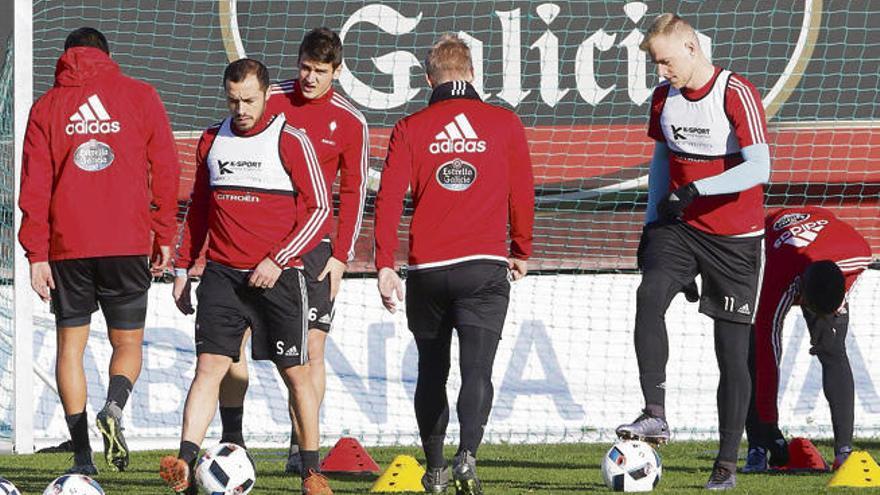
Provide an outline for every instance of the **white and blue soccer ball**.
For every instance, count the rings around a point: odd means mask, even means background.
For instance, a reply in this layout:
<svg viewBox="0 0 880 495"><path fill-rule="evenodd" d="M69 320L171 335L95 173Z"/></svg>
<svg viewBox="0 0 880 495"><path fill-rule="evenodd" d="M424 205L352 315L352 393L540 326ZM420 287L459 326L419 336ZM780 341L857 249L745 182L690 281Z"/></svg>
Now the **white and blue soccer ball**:
<svg viewBox="0 0 880 495"><path fill-rule="evenodd" d="M230 443L221 443L207 450L196 466L195 479L201 493L209 495L244 495L251 491L255 483L255 468L251 458L244 448Z"/></svg>
<svg viewBox="0 0 880 495"><path fill-rule="evenodd" d="M4 478L0 477L0 495L21 495L21 493L13 483Z"/></svg>
<svg viewBox="0 0 880 495"><path fill-rule="evenodd" d="M614 491L635 492L651 491L660 482L662 471L662 464L660 455L647 443L635 440L620 440L613 445L603 458L601 468L605 484Z"/></svg>
<svg viewBox="0 0 880 495"><path fill-rule="evenodd" d="M105 492L97 482L88 476L76 474L69 474L60 476L51 482L44 491L42 495L104 495Z"/></svg>

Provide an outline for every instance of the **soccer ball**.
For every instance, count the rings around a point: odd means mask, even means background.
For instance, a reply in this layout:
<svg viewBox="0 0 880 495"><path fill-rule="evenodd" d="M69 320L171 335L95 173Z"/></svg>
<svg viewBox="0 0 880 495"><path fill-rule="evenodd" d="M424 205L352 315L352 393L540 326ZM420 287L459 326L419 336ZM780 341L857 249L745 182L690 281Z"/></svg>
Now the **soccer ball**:
<svg viewBox="0 0 880 495"><path fill-rule="evenodd" d="M0 495L21 495L21 492L9 481L4 478L0 477Z"/></svg>
<svg viewBox="0 0 880 495"><path fill-rule="evenodd" d="M245 495L253 488L255 481L255 469L252 459L245 449L237 445L229 443L221 443L207 450L203 457L199 461L195 471L195 479L201 493L212 495Z"/></svg>
<svg viewBox="0 0 880 495"><path fill-rule="evenodd" d="M635 440L622 440L615 443L603 458L601 467L604 480L607 486L615 491L633 492L650 491L660 482L662 467L661 458L653 448L644 442Z"/></svg>
<svg viewBox="0 0 880 495"><path fill-rule="evenodd" d="M104 491L98 483L89 476L74 474L62 475L51 482L44 491L42 495L104 495Z"/></svg>

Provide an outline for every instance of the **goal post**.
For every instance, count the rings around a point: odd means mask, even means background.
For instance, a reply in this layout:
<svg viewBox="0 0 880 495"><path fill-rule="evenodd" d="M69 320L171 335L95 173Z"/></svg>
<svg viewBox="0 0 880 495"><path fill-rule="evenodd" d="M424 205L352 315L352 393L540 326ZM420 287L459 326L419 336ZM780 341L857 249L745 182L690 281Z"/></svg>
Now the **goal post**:
<svg viewBox="0 0 880 495"><path fill-rule="evenodd" d="M15 0L13 57L14 65L14 171L13 195L14 225L12 235L14 246L14 271L12 283L14 307L12 320L14 331L14 399L13 438L15 453L28 454L34 452L33 347L33 297L30 286L29 264L21 245L15 240L21 221L21 211L17 208L21 169L22 150L27 119L33 99L33 2L29 0Z"/></svg>

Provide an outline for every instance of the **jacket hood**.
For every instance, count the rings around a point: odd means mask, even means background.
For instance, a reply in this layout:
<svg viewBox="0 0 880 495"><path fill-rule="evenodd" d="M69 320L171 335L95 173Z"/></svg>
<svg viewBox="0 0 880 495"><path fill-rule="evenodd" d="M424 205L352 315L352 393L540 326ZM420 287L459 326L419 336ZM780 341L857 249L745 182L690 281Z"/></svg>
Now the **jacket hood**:
<svg viewBox="0 0 880 495"><path fill-rule="evenodd" d="M109 55L99 49L90 47L74 47L65 51L56 64L55 81L55 86L82 86L87 82L97 78L120 72L118 64L111 59Z"/></svg>

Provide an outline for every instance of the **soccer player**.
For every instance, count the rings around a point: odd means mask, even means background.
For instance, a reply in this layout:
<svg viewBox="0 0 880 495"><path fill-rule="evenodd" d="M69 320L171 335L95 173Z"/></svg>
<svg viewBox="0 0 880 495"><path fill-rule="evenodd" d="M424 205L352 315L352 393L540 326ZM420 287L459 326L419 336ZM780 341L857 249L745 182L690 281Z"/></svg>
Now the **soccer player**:
<svg viewBox="0 0 880 495"><path fill-rule="evenodd" d="M716 356L720 370L718 401L720 449L706 488L713 489L734 488L737 453L747 413L750 388L748 365L749 337L763 271L763 185L769 179L770 163L765 120L760 98L754 87L742 76L712 65L701 51L694 29L684 20L673 14L663 14L652 23L640 48L649 53L665 81L653 91L648 135L656 141L650 168L648 209L639 249L639 265L644 273L638 290L634 341L646 407L634 422L617 427L618 436L663 443L671 437L665 417L665 370L668 357L668 341L664 315L674 295L689 284L698 273L703 277L700 311L714 319Z"/></svg>
<svg viewBox="0 0 880 495"><path fill-rule="evenodd" d="M128 466L129 453L122 431L122 412L141 370L143 333L151 271L158 275L168 266L176 225L175 221L179 166L169 120L157 92L147 83L125 76L110 56L106 36L92 28L84 27L71 32L65 40L65 50L57 63L54 87L33 104L26 131L23 153L20 205L23 215L19 238L29 260L32 288L45 301L49 301L57 323L56 380L74 450L72 473L96 475L90 448L86 407L86 380L82 359L89 335L91 316L100 306L106 320L113 353L109 365L109 384L105 406L97 415L97 425L103 439L105 459L112 470L123 471ZM149 259L152 245L158 246L151 267Z"/></svg>
<svg viewBox="0 0 880 495"><path fill-rule="evenodd" d="M361 113L333 88L333 80L338 77L342 60L342 45L339 36L328 28L317 28L306 34L298 50L298 78L271 85L270 93L274 96L269 100L267 111L271 114L283 114L289 124L303 130L313 142L328 188L340 174L338 221L334 241L327 237L332 229L332 212L320 228L322 243L303 256L304 272L309 299L308 368L319 409L325 393L324 347L333 320L333 305L348 263L354 258L355 243L360 229L365 198L369 143L367 122ZM221 388L220 407L224 440L243 445L242 428L243 404L248 378L246 362L243 358L233 365ZM297 432L302 429L291 409L292 431L286 472L301 473L303 464Z"/></svg>
<svg viewBox="0 0 880 495"><path fill-rule="evenodd" d="M262 62L244 58L228 65L223 76L230 117L204 131L197 149L197 174L175 272L174 297L179 309L186 314L194 312L191 303L188 273L208 237L207 263L199 286L195 336L197 357L196 372L185 403L181 441L178 456L163 457L159 473L173 490L195 492L191 478L202 440L212 419L218 399L220 383L233 362L240 359L241 340L247 327L252 330L252 358L273 361L294 398L295 412L304 425L317 424L315 400L308 373L306 340L308 302L299 258L320 242L319 231L330 212L329 197L312 143L302 131L285 123L284 115L273 116L264 110L270 96L268 71ZM304 466L302 494L332 494L324 477L317 473L318 429L304 428L301 439L305 450L313 453L314 463Z"/></svg>
<svg viewBox="0 0 880 495"><path fill-rule="evenodd" d="M407 187L411 191L414 209L410 228L406 304L408 324L417 345L419 359L415 403L416 416L428 469L421 482L429 493L443 493L451 476L442 452L449 416L446 386L450 363L450 346L453 327L458 331L461 384L457 405L461 434L459 449L453 461L452 476L458 495L483 493L475 471L476 456L493 402L492 369L509 302L510 277L517 281L527 274L527 260L531 253L534 216L534 187L530 156L523 125L514 112L482 102L472 84L473 68L468 45L455 35L444 35L431 49L425 61L427 80L433 90L428 107L399 121L392 132L375 211L375 251L379 290L383 304L392 314L403 297L403 285L394 268L400 220Z"/></svg>
<svg viewBox="0 0 880 495"><path fill-rule="evenodd" d="M781 209L768 217L765 226L767 234L766 257L767 267L754 328L754 356L751 362L753 393L746 429L749 441L749 452L743 472L765 472L768 466L767 453L771 454L770 465L784 466L788 459L786 442L778 427L777 401L783 325L785 317L792 305L799 304L811 337L810 354L817 356L822 367L824 392L830 406L834 437L834 470L843 463L852 451L854 411L854 387L852 371L847 356L845 344L849 320L849 310L846 296L859 276L871 262L871 249L863 237L853 228L828 210L817 207Z"/></svg>

